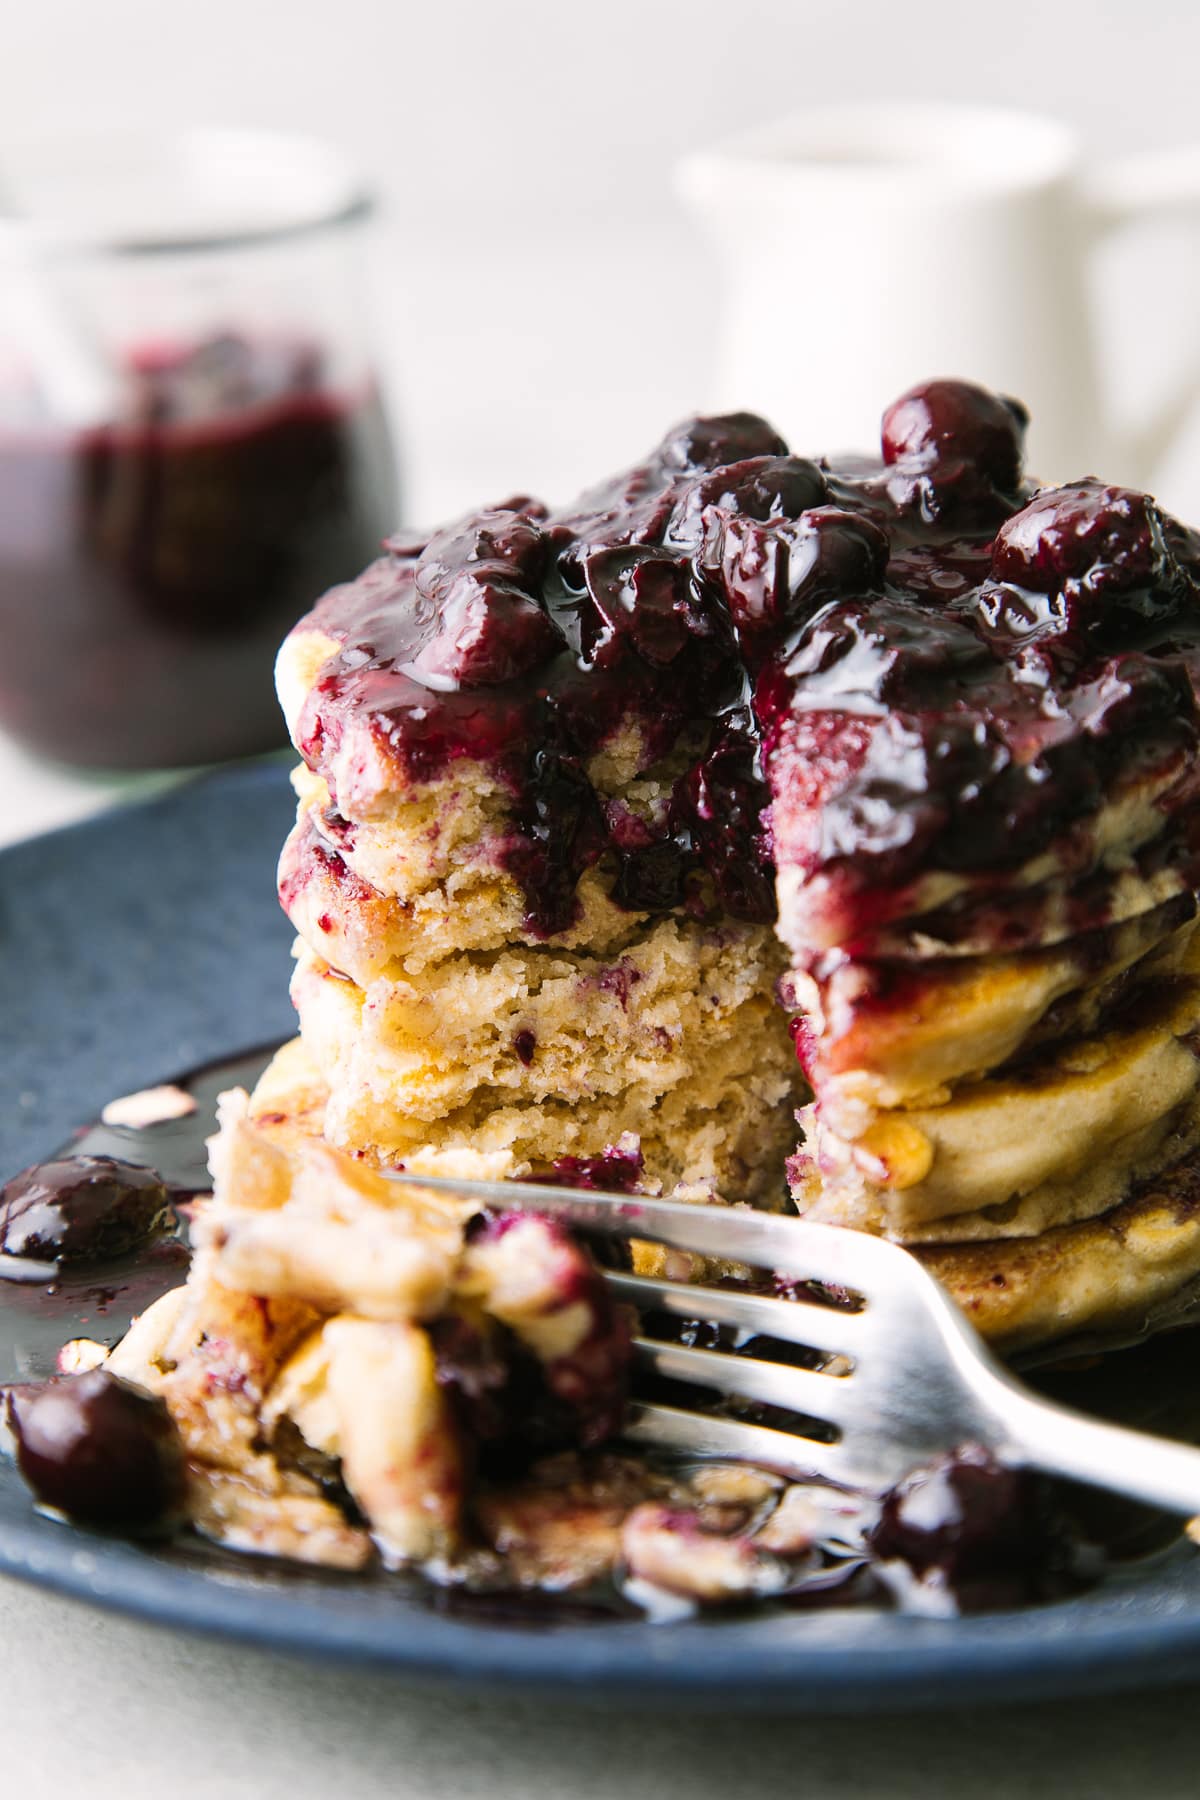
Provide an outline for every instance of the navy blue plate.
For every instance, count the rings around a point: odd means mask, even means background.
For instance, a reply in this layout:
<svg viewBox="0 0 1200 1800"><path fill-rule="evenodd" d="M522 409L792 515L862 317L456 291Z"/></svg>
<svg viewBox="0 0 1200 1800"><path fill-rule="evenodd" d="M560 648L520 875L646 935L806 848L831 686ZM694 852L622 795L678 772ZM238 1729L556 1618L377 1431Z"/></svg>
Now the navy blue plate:
<svg viewBox="0 0 1200 1800"><path fill-rule="evenodd" d="M1077 1599L1039 1608L946 1621L851 1610L704 1620L672 1625L458 1616L417 1582L329 1574L231 1556L194 1540L147 1547L103 1537L39 1516L10 1464L0 1462L0 1570L147 1619L292 1651L483 1686L514 1684L569 1690L574 1697L799 1712L857 1711L1057 1695L1200 1678L1200 1559L1182 1546ZM275 903L272 869L294 808L282 766L269 762L220 774L154 802L8 850L0 856L0 1169L8 1173L47 1153L110 1098L286 1035L293 1021L286 995L289 931Z"/></svg>

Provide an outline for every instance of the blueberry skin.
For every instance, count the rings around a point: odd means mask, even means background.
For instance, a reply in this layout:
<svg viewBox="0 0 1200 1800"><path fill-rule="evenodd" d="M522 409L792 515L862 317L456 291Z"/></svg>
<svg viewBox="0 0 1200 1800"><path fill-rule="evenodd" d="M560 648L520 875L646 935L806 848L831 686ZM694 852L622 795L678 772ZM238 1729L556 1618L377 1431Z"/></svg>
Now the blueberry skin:
<svg viewBox="0 0 1200 1800"><path fill-rule="evenodd" d="M183 1442L163 1400L101 1368L37 1386L13 1388L7 1395L6 1422L14 1438L18 1467L39 1502L85 1524L125 1531L145 1530L166 1525L182 1510L186 1481Z"/></svg>

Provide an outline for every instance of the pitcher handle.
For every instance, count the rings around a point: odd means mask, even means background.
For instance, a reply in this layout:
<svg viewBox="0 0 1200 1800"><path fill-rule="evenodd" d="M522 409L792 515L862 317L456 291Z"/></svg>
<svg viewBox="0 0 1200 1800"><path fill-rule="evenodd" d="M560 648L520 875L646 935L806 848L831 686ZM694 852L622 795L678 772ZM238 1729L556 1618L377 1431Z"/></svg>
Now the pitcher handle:
<svg viewBox="0 0 1200 1800"><path fill-rule="evenodd" d="M1097 162L1079 176L1078 191L1094 235L1101 236L1141 219L1200 216L1200 143L1136 153ZM1187 352L1181 376L1156 413L1139 430L1129 448L1142 483L1159 464L1200 400L1200 335Z"/></svg>
<svg viewBox="0 0 1200 1800"><path fill-rule="evenodd" d="M1200 210L1200 143L1159 150L1140 152L1097 162L1080 177L1080 192L1096 225L1105 230L1144 217Z"/></svg>

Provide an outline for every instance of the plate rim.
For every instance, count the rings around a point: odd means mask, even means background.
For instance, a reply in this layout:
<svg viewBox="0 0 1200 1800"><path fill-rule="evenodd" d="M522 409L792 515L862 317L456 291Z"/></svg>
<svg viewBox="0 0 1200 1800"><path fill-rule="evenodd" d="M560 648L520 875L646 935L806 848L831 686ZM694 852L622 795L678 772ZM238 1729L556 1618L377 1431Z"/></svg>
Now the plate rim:
<svg viewBox="0 0 1200 1800"><path fill-rule="evenodd" d="M139 1558L138 1546L41 1515L31 1505L25 1522L0 1521L0 1574L158 1626L193 1632L307 1660L388 1671L420 1684L457 1682L488 1690L553 1689L603 1707L613 1697L644 1709L668 1698L672 1705L702 1706L715 1699L740 1712L812 1714L921 1709L1125 1691L1150 1684L1176 1685L1200 1679L1200 1598L1174 1616L1116 1616L1079 1632L1025 1631L1026 1620L1067 1619L1052 1605L944 1619L861 1612L881 1642L806 1647L768 1628L780 1615L687 1621L678 1625L620 1621L538 1627L480 1623L442 1616L397 1594L397 1629L363 1624L363 1615L284 1593L264 1596L254 1577L271 1575L269 1559L248 1558L248 1570L195 1570L144 1558L131 1581L121 1582L121 1564ZM0 1501L21 1483L12 1466L0 1467ZM837 1621L834 1610L806 1615L810 1621ZM1074 1625L1084 1621L1069 1601Z"/></svg>

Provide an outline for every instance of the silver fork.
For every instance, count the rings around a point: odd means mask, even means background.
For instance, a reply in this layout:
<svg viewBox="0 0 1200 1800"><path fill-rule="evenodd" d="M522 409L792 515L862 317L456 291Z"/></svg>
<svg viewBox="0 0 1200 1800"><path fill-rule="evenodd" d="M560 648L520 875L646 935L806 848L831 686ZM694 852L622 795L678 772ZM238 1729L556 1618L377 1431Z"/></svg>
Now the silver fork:
<svg viewBox="0 0 1200 1800"><path fill-rule="evenodd" d="M493 1207L542 1213L579 1229L750 1265L853 1294L856 1307L756 1295L679 1281L604 1271L615 1293L642 1313L656 1311L804 1346L833 1360L831 1370L812 1370L747 1356L636 1339L643 1364L673 1381L785 1409L797 1415L794 1432L654 1403L636 1403L625 1436L687 1454L755 1462L790 1476L816 1476L871 1491L887 1488L928 1458L967 1441L984 1446L1002 1460L1103 1488L1182 1514L1200 1514L1200 1449L1100 1421L1032 1394L999 1363L934 1278L904 1249L853 1230L750 1211L515 1182L472 1181L397 1174L391 1178L455 1193Z"/></svg>

